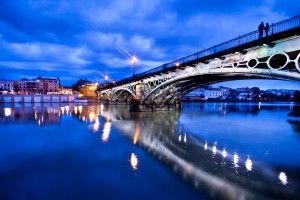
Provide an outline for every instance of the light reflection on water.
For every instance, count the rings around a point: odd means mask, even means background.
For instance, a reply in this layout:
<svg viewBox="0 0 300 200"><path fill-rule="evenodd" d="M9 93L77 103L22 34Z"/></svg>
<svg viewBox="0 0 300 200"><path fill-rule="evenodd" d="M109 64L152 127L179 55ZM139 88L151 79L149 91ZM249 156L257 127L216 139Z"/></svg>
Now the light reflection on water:
<svg viewBox="0 0 300 200"><path fill-rule="evenodd" d="M167 120L171 115L167 113L153 114L145 113L141 113L136 117L131 116L137 128L138 121L142 131L139 135L139 143L161 159L171 163L176 166L176 171L181 170L184 178L190 177L199 188L199 182L204 183L202 187L206 187L214 193L216 193L218 197L228 199L238 199L244 197L252 199L261 198L275 198L277 195L289 198L294 198L297 193L297 189L299 186L299 180L295 176L294 184L289 186L289 188L281 188L278 184L279 180L284 186L286 172L283 172L278 176L280 169L283 170L285 166L273 166L265 161L260 159L256 160L251 159L247 154L237 153L240 150L230 148L230 144L223 144L229 148L218 149L217 142L209 143L204 141L196 135L185 132L185 130L175 118L173 122ZM257 115L261 112L268 111L288 114L292 106L283 107L258 105L226 105L227 112L223 112L224 106L214 104L212 107L208 105L204 105L204 113L217 113L229 115L232 113L245 115L252 114ZM116 120L114 123L122 132L132 138L135 138L135 134L129 129L122 127L122 121ZM180 126L173 137L170 130L177 129ZM236 141L245 139L237 136ZM111 112L119 112L112 108ZM291 176L296 172L291 170ZM250 157L257 157L254 153ZM190 143L192 147L185 146ZM282 123L288 123L284 119ZM290 163L294 165L298 163ZM197 115L197 112L192 113ZM185 145L183 146L182 139ZM192 117L188 111L190 117ZM200 130L199 128L194 130Z"/></svg>
<svg viewBox="0 0 300 200"><path fill-rule="evenodd" d="M233 162L235 167L238 167L238 160L239 158L237 154L235 152Z"/></svg>
<svg viewBox="0 0 300 200"><path fill-rule="evenodd" d="M214 144L212 151L214 155L217 153L217 149L215 145Z"/></svg>
<svg viewBox="0 0 300 200"><path fill-rule="evenodd" d="M287 142L282 146L284 141L293 134L289 128L291 126L283 117L293 108L290 104L286 105L242 104L225 104L210 103L206 104L197 104L198 110L186 108L181 112L143 113L128 113L128 108L101 105L85 106L70 105L46 107L41 106L16 108L4 107L0 112L0 122L5 123L24 123L33 122L39 125L60 124L63 116L71 116L86 124L95 133L102 130L101 140L105 143L109 143L112 126L123 135L129 138L133 145L139 145L172 168L176 169L176 173L189 180L200 192L215 193L215 198L230 199L250 198L248 199L265 198L276 199L278 195L283 198L295 198L300 184L299 175L299 161L294 162L279 164L283 158L281 154L293 157L299 155L300 151L288 151ZM276 148L281 147L281 152L269 150L270 154L278 154L276 160L269 156L261 157L262 152L257 150L257 145L250 148L246 144L253 145L252 141L247 139L248 135L257 137L257 141L263 138L273 136L268 131L273 130L269 125L274 123L282 123L278 126L286 127L280 131L288 135L281 135L279 139L282 144L276 144ZM138 170L139 159L135 153L131 153L130 164L133 170ZM294 138L288 143L292 149L300 143L298 138ZM262 119L270 120L268 124L260 125ZM266 134L261 136L255 134L262 130ZM104 118L104 123L100 123L99 117ZM234 129L234 137L229 136ZM35 117L28 117L31 113ZM218 135L219 131L224 135ZM274 137L279 137L277 133Z"/></svg>
<svg viewBox="0 0 300 200"><path fill-rule="evenodd" d="M11 115L11 108L4 108L4 115L7 117Z"/></svg>
<svg viewBox="0 0 300 200"><path fill-rule="evenodd" d="M133 169L133 170L137 170L138 166L138 160L137 156L133 153L131 155L130 162Z"/></svg>
<svg viewBox="0 0 300 200"><path fill-rule="evenodd" d="M252 171L252 167L253 163L252 162L248 157L245 163L246 168L248 171Z"/></svg>
<svg viewBox="0 0 300 200"><path fill-rule="evenodd" d="M222 154L225 159L227 155L227 153L225 149L224 149L223 148Z"/></svg>
<svg viewBox="0 0 300 200"><path fill-rule="evenodd" d="M133 139L133 144L136 145L139 139L140 134L141 130L139 123L135 124L135 133Z"/></svg>
<svg viewBox="0 0 300 200"><path fill-rule="evenodd" d="M109 136L110 136L111 126L112 125L110 121L106 121L104 125L102 137L102 141L104 142L108 142Z"/></svg>
<svg viewBox="0 0 300 200"><path fill-rule="evenodd" d="M280 172L279 174L279 178L282 184L285 185L289 182L287 182L287 177L285 173L284 172Z"/></svg>

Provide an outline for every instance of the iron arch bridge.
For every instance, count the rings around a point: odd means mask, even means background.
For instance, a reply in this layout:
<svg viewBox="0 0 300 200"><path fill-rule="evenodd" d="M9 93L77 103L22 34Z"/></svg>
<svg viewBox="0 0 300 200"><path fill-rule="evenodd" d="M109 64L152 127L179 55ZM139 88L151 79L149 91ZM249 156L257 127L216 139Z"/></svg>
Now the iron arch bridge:
<svg viewBox="0 0 300 200"><path fill-rule="evenodd" d="M153 109L158 110L173 107L180 108L180 99L186 94L200 87L214 83L232 80L251 79L257 78L296 81L300 81L300 15L295 17L273 25L271 26L272 35L259 40L257 31L245 35L224 43L180 59L137 75L134 77L122 80L116 85L103 88L99 90L99 98L110 103L123 104L127 104L134 99L138 99L144 110ZM287 30L278 31L281 26L286 27ZM237 43L235 46L230 43Z"/></svg>

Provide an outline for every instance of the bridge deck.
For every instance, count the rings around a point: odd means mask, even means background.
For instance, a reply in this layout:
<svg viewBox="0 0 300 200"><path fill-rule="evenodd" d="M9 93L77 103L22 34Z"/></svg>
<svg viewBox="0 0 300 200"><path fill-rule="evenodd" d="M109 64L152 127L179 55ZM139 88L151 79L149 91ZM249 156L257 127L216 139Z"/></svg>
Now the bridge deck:
<svg viewBox="0 0 300 200"><path fill-rule="evenodd" d="M191 66L200 62L204 62L211 59L218 58L222 58L222 56L237 52L246 53L247 51L246 49L252 48L258 46L266 45L273 46L275 41L294 36L299 35L300 31L300 14L294 17L277 23L270 26L270 36L259 39L259 32L255 31L214 46L179 59L147 71L142 73L136 74L135 76L123 79L116 84L122 85L130 82L140 80L147 77L153 76L175 70L179 68L183 68L187 66ZM101 89L107 89L115 86L111 85ZM176 66L178 62L179 66Z"/></svg>

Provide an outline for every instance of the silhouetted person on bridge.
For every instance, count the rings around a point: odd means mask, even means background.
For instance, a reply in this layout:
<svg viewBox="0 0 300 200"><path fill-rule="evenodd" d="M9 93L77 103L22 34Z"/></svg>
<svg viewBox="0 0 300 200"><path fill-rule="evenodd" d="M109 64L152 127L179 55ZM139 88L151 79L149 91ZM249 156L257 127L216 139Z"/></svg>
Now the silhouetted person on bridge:
<svg viewBox="0 0 300 200"><path fill-rule="evenodd" d="M266 23L265 30L266 37L268 37L269 27L269 23Z"/></svg>
<svg viewBox="0 0 300 200"><path fill-rule="evenodd" d="M262 21L258 27L259 34L259 38L260 40L263 36L264 27L264 23Z"/></svg>

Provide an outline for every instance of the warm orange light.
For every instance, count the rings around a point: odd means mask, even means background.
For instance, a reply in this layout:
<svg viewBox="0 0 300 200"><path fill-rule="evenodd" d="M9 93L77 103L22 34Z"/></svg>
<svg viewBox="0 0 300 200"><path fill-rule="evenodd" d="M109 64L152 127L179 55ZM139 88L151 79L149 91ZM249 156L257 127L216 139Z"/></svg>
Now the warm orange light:
<svg viewBox="0 0 300 200"><path fill-rule="evenodd" d="M77 110L78 110L77 106L74 106L74 112L76 116L77 114Z"/></svg>
<svg viewBox="0 0 300 200"><path fill-rule="evenodd" d="M107 121L104 125L104 127L102 136L102 140L103 142L107 142L109 138L111 129L111 122Z"/></svg>
<svg viewBox="0 0 300 200"><path fill-rule="evenodd" d="M140 134L140 128L139 124L136 124L135 134L133 140L133 144L136 145L138 141Z"/></svg>
<svg viewBox="0 0 300 200"><path fill-rule="evenodd" d="M100 123L97 116L96 118L95 116L95 122L92 127L93 128L93 132L97 132L98 131L100 127Z"/></svg>
<svg viewBox="0 0 300 200"><path fill-rule="evenodd" d="M93 122L95 117L96 116L94 112L91 112L89 115L90 122Z"/></svg>
<svg viewBox="0 0 300 200"><path fill-rule="evenodd" d="M135 64L137 62L137 58L134 56L133 55L131 62L133 64Z"/></svg>
<svg viewBox="0 0 300 200"><path fill-rule="evenodd" d="M176 63L176 67L179 67L180 64L177 62Z"/></svg>
<svg viewBox="0 0 300 200"><path fill-rule="evenodd" d="M82 106L78 106L79 113L81 114L82 112L83 107Z"/></svg>

